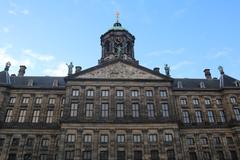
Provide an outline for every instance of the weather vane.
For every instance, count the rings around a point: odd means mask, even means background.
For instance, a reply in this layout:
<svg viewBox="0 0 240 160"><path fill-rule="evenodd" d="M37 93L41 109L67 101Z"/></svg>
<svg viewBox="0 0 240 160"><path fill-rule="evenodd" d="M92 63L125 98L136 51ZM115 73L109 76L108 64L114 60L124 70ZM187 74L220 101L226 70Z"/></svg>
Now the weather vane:
<svg viewBox="0 0 240 160"><path fill-rule="evenodd" d="M119 18L120 14L119 11L116 11L116 18L117 22L119 22Z"/></svg>

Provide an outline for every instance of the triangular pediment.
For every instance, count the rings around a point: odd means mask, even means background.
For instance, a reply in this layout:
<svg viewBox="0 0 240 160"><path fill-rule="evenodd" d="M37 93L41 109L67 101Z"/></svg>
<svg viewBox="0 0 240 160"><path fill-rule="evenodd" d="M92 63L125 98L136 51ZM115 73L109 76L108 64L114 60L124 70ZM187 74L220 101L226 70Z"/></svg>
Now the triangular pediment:
<svg viewBox="0 0 240 160"><path fill-rule="evenodd" d="M89 69L83 71L77 75L74 75L74 79L145 79L160 80L169 79L169 77L166 77L166 76L159 73L157 73L151 70L146 68L139 65L126 63L121 61L117 61L117 62L106 64L108 65L101 65L93 67Z"/></svg>

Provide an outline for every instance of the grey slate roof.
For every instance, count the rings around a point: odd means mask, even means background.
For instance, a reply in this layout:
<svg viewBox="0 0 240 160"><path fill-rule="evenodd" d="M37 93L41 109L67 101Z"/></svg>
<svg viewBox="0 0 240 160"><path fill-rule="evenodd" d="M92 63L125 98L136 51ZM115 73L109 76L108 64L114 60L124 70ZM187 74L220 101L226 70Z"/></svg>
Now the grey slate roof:
<svg viewBox="0 0 240 160"><path fill-rule="evenodd" d="M14 76L10 76L11 86L16 87L23 87L30 88L28 87L35 88L61 88L65 87L65 84L64 77L58 77L40 76L26 76L22 77ZM6 73L2 73L5 72L5 71L1 72L0 73L0 84L4 84L7 85L6 80ZM58 86L56 87L53 86L54 79L58 81ZM33 82L33 86L28 86L28 83L31 79Z"/></svg>

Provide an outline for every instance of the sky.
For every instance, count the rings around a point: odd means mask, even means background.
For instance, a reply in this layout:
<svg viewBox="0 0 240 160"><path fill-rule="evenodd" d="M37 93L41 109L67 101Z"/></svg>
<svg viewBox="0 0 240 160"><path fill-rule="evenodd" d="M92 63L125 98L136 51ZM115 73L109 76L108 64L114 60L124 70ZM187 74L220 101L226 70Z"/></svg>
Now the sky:
<svg viewBox="0 0 240 160"><path fill-rule="evenodd" d="M0 0L0 70L4 69L6 62L11 61L10 74L17 74L19 69L19 65L27 65L26 76L67 76L67 63L73 62L74 66L80 66L84 69L97 65L101 56L100 37L103 34L116 22L115 12L120 11L120 21L123 27L135 36L135 57L141 65L151 69L155 67L160 67L160 72L164 73L164 65L168 64L171 69L170 75L175 78L204 78L203 70L207 68L211 69L212 77L219 77L218 65L223 66L225 73L240 80L240 19L240 0L146 0L43 0L39 1L35 0Z"/></svg>

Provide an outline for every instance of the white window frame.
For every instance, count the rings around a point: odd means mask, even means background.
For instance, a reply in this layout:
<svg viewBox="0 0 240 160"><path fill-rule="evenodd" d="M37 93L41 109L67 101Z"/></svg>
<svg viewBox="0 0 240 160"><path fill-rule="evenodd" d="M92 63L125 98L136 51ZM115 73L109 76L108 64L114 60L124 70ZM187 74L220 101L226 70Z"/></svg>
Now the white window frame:
<svg viewBox="0 0 240 160"><path fill-rule="evenodd" d="M51 105L54 105L55 103L55 98L49 98L49 103L47 104Z"/></svg>
<svg viewBox="0 0 240 160"><path fill-rule="evenodd" d="M122 103L117 103L116 106L116 117L119 118L123 118L124 116L124 104Z"/></svg>
<svg viewBox="0 0 240 160"><path fill-rule="evenodd" d="M38 123L39 122L40 110L33 110L33 112L32 123Z"/></svg>
<svg viewBox="0 0 240 160"><path fill-rule="evenodd" d="M89 118L93 117L93 103L86 103L85 114L86 117Z"/></svg>
<svg viewBox="0 0 240 160"><path fill-rule="evenodd" d="M131 96L134 97L138 97L139 95L139 91L137 90L131 90Z"/></svg>
<svg viewBox="0 0 240 160"><path fill-rule="evenodd" d="M84 143L91 143L92 141L92 135L90 134L85 134L84 137Z"/></svg>
<svg viewBox="0 0 240 160"><path fill-rule="evenodd" d="M155 116L154 104L152 103L147 103L148 119L149 118L154 118Z"/></svg>
<svg viewBox="0 0 240 160"><path fill-rule="evenodd" d="M160 97L164 98L168 97L167 90L160 90Z"/></svg>
<svg viewBox="0 0 240 160"><path fill-rule="evenodd" d="M153 97L153 91L151 90L146 90L146 97Z"/></svg>
<svg viewBox="0 0 240 160"><path fill-rule="evenodd" d="M42 97L36 97L35 102L35 104L41 104L42 102Z"/></svg>
<svg viewBox="0 0 240 160"><path fill-rule="evenodd" d="M101 90L101 96L104 97L108 97L109 95L109 90Z"/></svg>
<svg viewBox="0 0 240 160"><path fill-rule="evenodd" d="M132 106L132 117L135 118L139 118L140 117L139 113L140 115L140 108L138 103L133 103Z"/></svg>
<svg viewBox="0 0 240 160"><path fill-rule="evenodd" d="M119 97L123 97L124 95L124 91L122 90L116 90L116 96Z"/></svg>
<svg viewBox="0 0 240 160"><path fill-rule="evenodd" d="M207 111L208 116L208 120L210 123L214 123L215 121L214 115L213 111L209 110L210 111Z"/></svg>
<svg viewBox="0 0 240 160"><path fill-rule="evenodd" d="M10 97L9 102L10 104L14 104L16 101L16 97Z"/></svg>
<svg viewBox="0 0 240 160"><path fill-rule="evenodd" d="M77 117L78 113L78 104L76 103L71 103L70 113L70 117Z"/></svg>
<svg viewBox="0 0 240 160"><path fill-rule="evenodd" d="M28 104L29 102L29 97L23 97L22 102L22 104Z"/></svg>
<svg viewBox="0 0 240 160"><path fill-rule="evenodd" d="M18 122L20 123L24 123L25 122L26 114L26 110L25 109L21 109L19 115Z"/></svg>
<svg viewBox="0 0 240 160"><path fill-rule="evenodd" d="M101 106L101 117L104 118L108 118L109 114L109 104L107 103L102 103Z"/></svg>
<svg viewBox="0 0 240 160"><path fill-rule="evenodd" d="M162 112L162 116L165 117L169 117L169 107L168 103L162 103L161 106Z"/></svg>
<svg viewBox="0 0 240 160"><path fill-rule="evenodd" d="M6 113L5 122L9 123L10 122L12 121L13 111L12 109L8 109Z"/></svg>
<svg viewBox="0 0 240 160"><path fill-rule="evenodd" d="M74 97L79 96L80 92L79 89L72 89L72 96Z"/></svg>
<svg viewBox="0 0 240 160"><path fill-rule="evenodd" d="M47 113L46 123L52 123L53 119L53 110L48 110Z"/></svg>

